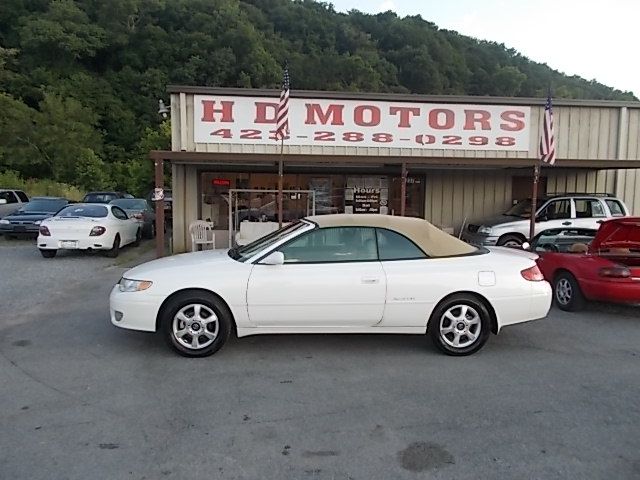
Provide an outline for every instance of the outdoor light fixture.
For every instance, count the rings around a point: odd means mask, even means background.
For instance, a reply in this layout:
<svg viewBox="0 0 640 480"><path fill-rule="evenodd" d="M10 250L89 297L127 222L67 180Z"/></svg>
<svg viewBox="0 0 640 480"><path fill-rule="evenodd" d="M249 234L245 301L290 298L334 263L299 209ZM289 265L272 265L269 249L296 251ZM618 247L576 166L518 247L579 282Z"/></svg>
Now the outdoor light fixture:
<svg viewBox="0 0 640 480"><path fill-rule="evenodd" d="M158 114L162 116L162 117L166 119L170 111L171 106L166 106L163 100L159 98L158 103Z"/></svg>

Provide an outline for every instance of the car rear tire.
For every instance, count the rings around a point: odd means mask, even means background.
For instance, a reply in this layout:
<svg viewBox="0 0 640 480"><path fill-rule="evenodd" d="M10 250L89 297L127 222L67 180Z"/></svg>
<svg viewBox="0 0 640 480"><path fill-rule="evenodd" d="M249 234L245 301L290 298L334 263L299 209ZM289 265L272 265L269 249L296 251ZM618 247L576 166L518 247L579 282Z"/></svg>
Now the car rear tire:
<svg viewBox="0 0 640 480"><path fill-rule="evenodd" d="M575 277L569 272L564 271L557 274L554 279L554 301L559 308L566 311L577 311L583 309L585 305L585 298Z"/></svg>
<svg viewBox="0 0 640 480"><path fill-rule="evenodd" d="M454 356L470 355L478 351L486 342L489 336L491 327L491 316L485 305L474 296L466 294L458 294L450 297L439 304L433 312L428 324L427 333L436 347L446 354Z"/></svg>
<svg viewBox="0 0 640 480"><path fill-rule="evenodd" d="M524 242L523 238L517 235L505 235L500 237L497 243L497 246L503 246L513 248L521 248Z"/></svg>
<svg viewBox="0 0 640 480"><path fill-rule="evenodd" d="M119 234L117 234L114 240L114 242L112 248L106 252L106 256L110 258L114 258L118 257L120 248L120 239Z"/></svg>
<svg viewBox="0 0 640 480"><path fill-rule="evenodd" d="M188 357L204 357L212 355L222 347L230 335L232 323L232 316L225 304L214 296L205 292L186 292L175 297L163 308L161 315L161 329L167 343L179 354Z"/></svg>
<svg viewBox="0 0 640 480"><path fill-rule="evenodd" d="M155 237L156 233L156 229L155 222L152 222L146 231L145 237L149 239L153 239Z"/></svg>
<svg viewBox="0 0 640 480"><path fill-rule="evenodd" d="M56 256L57 252L57 250L47 249L48 250L40 249L40 251L41 255L45 258L53 258Z"/></svg>

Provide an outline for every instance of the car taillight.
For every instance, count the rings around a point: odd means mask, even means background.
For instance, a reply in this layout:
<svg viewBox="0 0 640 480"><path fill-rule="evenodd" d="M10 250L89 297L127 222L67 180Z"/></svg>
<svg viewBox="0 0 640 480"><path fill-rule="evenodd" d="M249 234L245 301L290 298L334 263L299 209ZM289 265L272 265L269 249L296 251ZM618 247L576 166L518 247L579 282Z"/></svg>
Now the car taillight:
<svg viewBox="0 0 640 480"><path fill-rule="evenodd" d="M544 277L537 265L531 267L521 271L521 274L524 279L528 281L543 281Z"/></svg>
<svg viewBox="0 0 640 480"><path fill-rule="evenodd" d="M102 226L96 226L94 227L93 227L90 233L90 236L99 236L105 233L106 232L106 228Z"/></svg>
<svg viewBox="0 0 640 480"><path fill-rule="evenodd" d="M622 278L628 278L632 275L630 271L627 267L621 266L613 266L611 267L604 267L599 270L599 275L603 277Z"/></svg>
<svg viewBox="0 0 640 480"><path fill-rule="evenodd" d="M49 229L48 230L47 226L42 226L42 224L39 228L39 231L40 235L45 236L51 236Z"/></svg>

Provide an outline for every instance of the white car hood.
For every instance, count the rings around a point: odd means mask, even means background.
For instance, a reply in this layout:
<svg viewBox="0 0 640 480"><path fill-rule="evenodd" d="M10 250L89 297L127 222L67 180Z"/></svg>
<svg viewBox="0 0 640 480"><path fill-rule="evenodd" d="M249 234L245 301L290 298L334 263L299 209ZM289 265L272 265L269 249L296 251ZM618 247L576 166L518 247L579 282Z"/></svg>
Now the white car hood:
<svg viewBox="0 0 640 480"><path fill-rule="evenodd" d="M194 252L170 256L144 263L127 271L123 276L126 278L138 280L153 280L153 276L159 273L165 276L172 270L193 267L203 268L222 264L235 263L237 262L228 256L228 249L218 249L198 252Z"/></svg>

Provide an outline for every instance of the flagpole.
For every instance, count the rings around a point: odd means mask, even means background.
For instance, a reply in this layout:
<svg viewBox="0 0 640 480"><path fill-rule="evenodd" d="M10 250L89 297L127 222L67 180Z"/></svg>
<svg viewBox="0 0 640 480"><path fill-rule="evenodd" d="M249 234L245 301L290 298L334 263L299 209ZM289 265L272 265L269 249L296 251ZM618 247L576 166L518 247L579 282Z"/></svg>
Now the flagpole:
<svg viewBox="0 0 640 480"><path fill-rule="evenodd" d="M530 218L529 239L530 243L535 235L535 223L537 207L537 200L538 188L540 173L540 165L537 161L534 166L533 184L532 199L531 211Z"/></svg>
<svg viewBox="0 0 640 480"><path fill-rule="evenodd" d="M284 135L281 139L281 143L280 156L278 164L278 210L279 228L282 228L283 220L283 157Z"/></svg>

